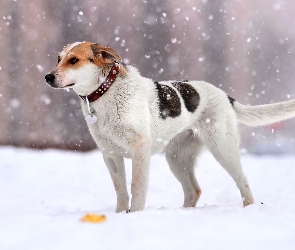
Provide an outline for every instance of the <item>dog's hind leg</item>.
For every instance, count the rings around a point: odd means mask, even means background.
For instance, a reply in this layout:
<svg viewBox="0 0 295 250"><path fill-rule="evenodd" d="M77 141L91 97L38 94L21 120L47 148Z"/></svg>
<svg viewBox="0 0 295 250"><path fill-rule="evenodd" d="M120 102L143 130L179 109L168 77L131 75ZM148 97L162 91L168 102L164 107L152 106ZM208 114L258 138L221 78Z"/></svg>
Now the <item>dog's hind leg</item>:
<svg viewBox="0 0 295 250"><path fill-rule="evenodd" d="M110 173L117 196L117 203L116 212L118 213L124 211L129 211L129 197L126 184L126 177L125 170L124 161L123 157L119 156L112 155L111 157L107 156L104 155L103 157L106 164Z"/></svg>
<svg viewBox="0 0 295 250"><path fill-rule="evenodd" d="M184 207L192 207L196 206L196 204L201 194L201 190L196 179L194 172L194 167L196 162L196 158L201 148L202 144L198 138L194 136L193 132L190 129L179 134L172 139L166 147L165 152L166 158L170 168L174 175L178 179L182 186L184 194Z"/></svg>
<svg viewBox="0 0 295 250"><path fill-rule="evenodd" d="M240 191L243 201L243 205L245 206L255 203L249 185L248 181L242 169L240 157L239 146L239 141L237 127L232 117L223 114L223 117L219 116L218 122L214 124L214 123L204 121L200 123L200 129L199 133L202 139L215 158L229 174L234 180L236 184ZM206 121L210 121L207 118Z"/></svg>

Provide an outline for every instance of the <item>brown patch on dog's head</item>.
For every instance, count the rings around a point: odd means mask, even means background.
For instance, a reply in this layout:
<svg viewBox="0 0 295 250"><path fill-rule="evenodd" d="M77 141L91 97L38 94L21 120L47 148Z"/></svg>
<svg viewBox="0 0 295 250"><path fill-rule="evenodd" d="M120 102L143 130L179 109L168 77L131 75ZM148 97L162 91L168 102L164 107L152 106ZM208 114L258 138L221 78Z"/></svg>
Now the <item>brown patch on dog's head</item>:
<svg viewBox="0 0 295 250"><path fill-rule="evenodd" d="M112 63L115 61L121 62L122 60L120 56L112 49L109 47L103 46L99 44L95 43L94 43L90 46L93 53L95 63L100 64L105 64Z"/></svg>
<svg viewBox="0 0 295 250"><path fill-rule="evenodd" d="M95 88L109 73L115 61L121 62L122 60L120 56L111 48L96 43L88 42L75 42L64 47L58 56L58 60L55 68L45 77L46 81L51 87L58 88L66 88L70 87L80 92L78 94L85 95L80 90L82 88L86 89ZM126 73L126 67L120 67L118 76L123 77ZM90 86L92 87L85 87Z"/></svg>
<svg viewBox="0 0 295 250"><path fill-rule="evenodd" d="M77 43L67 45L59 55L57 64L60 67L68 67L75 68L80 66L85 63L93 63L100 67L106 64L111 64L115 61L121 62L122 60L120 56L112 49L108 47L95 43L87 42Z"/></svg>

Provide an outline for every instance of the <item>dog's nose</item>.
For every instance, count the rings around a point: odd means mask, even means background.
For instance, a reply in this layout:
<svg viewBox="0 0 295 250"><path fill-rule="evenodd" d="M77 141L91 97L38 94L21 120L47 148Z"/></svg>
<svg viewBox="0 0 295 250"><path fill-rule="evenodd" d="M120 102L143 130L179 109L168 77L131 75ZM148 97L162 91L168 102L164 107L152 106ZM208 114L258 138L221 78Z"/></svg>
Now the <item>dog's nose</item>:
<svg viewBox="0 0 295 250"><path fill-rule="evenodd" d="M55 79L55 76L52 74L47 74L45 77L46 82L51 85L52 85Z"/></svg>

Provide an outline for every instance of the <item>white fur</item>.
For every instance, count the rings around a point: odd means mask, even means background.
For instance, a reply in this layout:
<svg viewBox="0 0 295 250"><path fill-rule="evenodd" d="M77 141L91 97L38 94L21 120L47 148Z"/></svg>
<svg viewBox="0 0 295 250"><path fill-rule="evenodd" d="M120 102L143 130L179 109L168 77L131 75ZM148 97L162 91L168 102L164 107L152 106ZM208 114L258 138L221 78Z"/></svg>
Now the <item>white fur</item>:
<svg viewBox="0 0 295 250"><path fill-rule="evenodd" d="M97 80L98 74L97 70L95 66L91 64L86 64L76 69L69 69L65 71L59 71L57 67L57 69L55 74L57 79L56 83L59 88L64 88L71 84L74 84L73 89L77 92L81 93L81 95L84 95L90 91L94 91L98 86L98 84Z"/></svg>
<svg viewBox="0 0 295 250"><path fill-rule="evenodd" d="M181 101L181 114L174 118L168 117L164 119L159 116L158 95L154 82L150 79L145 78L140 75L136 68L127 65L125 76L117 78L109 90L99 99L90 104L98 119L95 124L89 126L90 132L98 146L102 151L105 162L110 172L117 194L117 205L116 212L127 211L136 211L144 209L148 183L149 164L151 155L165 150L165 154L171 170L180 182L184 192L184 207L191 207L195 206L201 194L201 190L195 177L194 170L197 156L203 144L207 146L216 159L231 176L239 189L242 197L244 206L255 203L247 179L242 170L239 151L239 139L237 127L237 121L250 125L263 125L295 116L295 100L282 103L258 106L245 106L235 101L232 106L225 92L208 83L199 81L192 81L188 83L197 91L200 97L200 102L195 112L188 112L180 94L176 91ZM99 68L93 69L92 65L75 71L68 71L58 80L62 82L75 81L74 90L80 95L89 94L97 88L97 84L102 76ZM132 158L133 167L131 192L132 196L131 207L129 207L129 196L127 190L123 157ZM88 113L86 103L82 101L82 109L85 117ZM159 83L167 85L174 89L170 81Z"/></svg>
<svg viewBox="0 0 295 250"><path fill-rule="evenodd" d="M71 49L72 49L80 44L84 43L82 42L74 42L76 43L68 44L68 45L64 47L63 51L60 53L60 57L62 58L66 58L65 57Z"/></svg>

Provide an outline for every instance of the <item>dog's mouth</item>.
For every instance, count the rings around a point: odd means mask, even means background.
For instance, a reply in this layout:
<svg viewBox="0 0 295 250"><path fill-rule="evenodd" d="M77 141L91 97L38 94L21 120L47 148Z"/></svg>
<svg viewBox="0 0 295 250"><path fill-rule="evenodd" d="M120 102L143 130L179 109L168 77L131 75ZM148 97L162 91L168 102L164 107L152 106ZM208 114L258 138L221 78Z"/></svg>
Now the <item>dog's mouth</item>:
<svg viewBox="0 0 295 250"><path fill-rule="evenodd" d="M72 84L69 84L62 88L67 88L71 87L75 85L75 83L70 83Z"/></svg>

